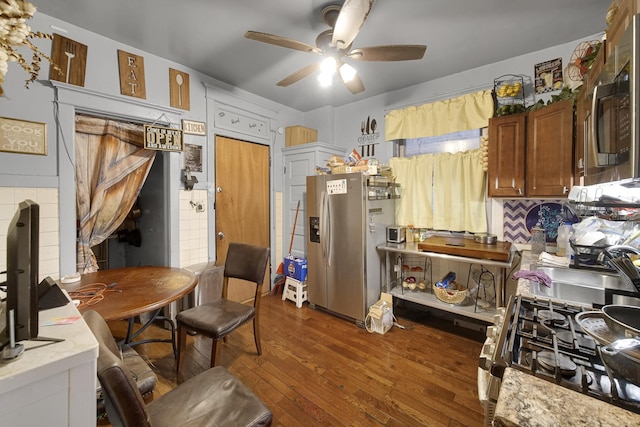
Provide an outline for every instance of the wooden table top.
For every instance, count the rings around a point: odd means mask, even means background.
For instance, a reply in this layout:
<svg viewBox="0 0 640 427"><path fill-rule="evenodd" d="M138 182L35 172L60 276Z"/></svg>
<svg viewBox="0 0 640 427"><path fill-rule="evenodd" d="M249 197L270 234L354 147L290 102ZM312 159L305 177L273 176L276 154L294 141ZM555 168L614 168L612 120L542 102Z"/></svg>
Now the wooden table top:
<svg viewBox="0 0 640 427"><path fill-rule="evenodd" d="M184 296L194 289L197 283L197 277L193 272L180 268L151 266L131 267L103 270L93 273L83 274L80 281L72 284L60 284L62 288L70 292L78 291L84 286L101 283L107 285L116 284L105 291L103 300L91 305L82 304L78 308L81 313L88 310L96 310L106 321L123 320L159 309Z"/></svg>

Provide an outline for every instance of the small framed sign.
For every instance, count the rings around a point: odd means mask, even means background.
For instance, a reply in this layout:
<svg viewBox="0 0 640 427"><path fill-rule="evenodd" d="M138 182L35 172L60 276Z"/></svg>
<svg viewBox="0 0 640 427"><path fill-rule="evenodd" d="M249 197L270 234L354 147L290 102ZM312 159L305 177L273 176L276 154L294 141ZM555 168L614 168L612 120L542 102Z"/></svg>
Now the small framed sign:
<svg viewBox="0 0 640 427"><path fill-rule="evenodd" d="M538 94L544 93L552 91L557 91L562 89L563 83L562 58L555 58L557 59L546 61L541 63L535 64L534 68L535 80L535 93Z"/></svg>
<svg viewBox="0 0 640 427"><path fill-rule="evenodd" d="M188 166L191 172L202 172L202 146L198 145L190 144L185 144L184 155L184 160L185 170Z"/></svg>
<svg viewBox="0 0 640 427"><path fill-rule="evenodd" d="M43 123L6 118L0 118L0 151L26 154L43 155L47 155L47 124Z"/></svg>
<svg viewBox="0 0 640 427"><path fill-rule="evenodd" d="M148 125L144 125L144 148L147 149L165 151L172 151L179 152L183 151L183 131L180 129L176 129L156 126Z"/></svg>
<svg viewBox="0 0 640 427"><path fill-rule="evenodd" d="M182 127L185 134L199 135L206 136L206 126L204 122L194 121L182 119Z"/></svg>

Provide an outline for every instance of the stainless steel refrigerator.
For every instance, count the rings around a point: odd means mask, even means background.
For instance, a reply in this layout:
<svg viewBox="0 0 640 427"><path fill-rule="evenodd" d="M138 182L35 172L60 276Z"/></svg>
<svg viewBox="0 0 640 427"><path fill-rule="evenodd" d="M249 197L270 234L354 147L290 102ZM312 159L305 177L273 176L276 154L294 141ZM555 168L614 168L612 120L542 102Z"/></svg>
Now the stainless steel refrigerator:
<svg viewBox="0 0 640 427"><path fill-rule="evenodd" d="M379 299L381 288L381 271L383 259L376 247L386 241L386 226L394 224L394 199L369 200L383 197L379 188L367 187L367 177L359 173L349 174L308 176L306 192L306 251L308 266L307 284L308 300L312 307L320 307L340 316L354 320L359 326L363 325L369 307Z"/></svg>

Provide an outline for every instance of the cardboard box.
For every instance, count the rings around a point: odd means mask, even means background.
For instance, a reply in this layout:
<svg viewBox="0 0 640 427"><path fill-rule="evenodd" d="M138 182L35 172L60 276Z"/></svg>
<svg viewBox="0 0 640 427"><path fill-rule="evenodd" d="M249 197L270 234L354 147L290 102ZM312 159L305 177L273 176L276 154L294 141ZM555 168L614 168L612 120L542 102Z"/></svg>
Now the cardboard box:
<svg viewBox="0 0 640 427"><path fill-rule="evenodd" d="M305 259L294 257L284 257L284 269L285 275L293 278L301 282L306 281L307 277L307 260Z"/></svg>
<svg viewBox="0 0 640 427"><path fill-rule="evenodd" d="M286 127L285 140L285 147L293 146L312 142L316 142L318 139L317 134L317 130L300 126Z"/></svg>

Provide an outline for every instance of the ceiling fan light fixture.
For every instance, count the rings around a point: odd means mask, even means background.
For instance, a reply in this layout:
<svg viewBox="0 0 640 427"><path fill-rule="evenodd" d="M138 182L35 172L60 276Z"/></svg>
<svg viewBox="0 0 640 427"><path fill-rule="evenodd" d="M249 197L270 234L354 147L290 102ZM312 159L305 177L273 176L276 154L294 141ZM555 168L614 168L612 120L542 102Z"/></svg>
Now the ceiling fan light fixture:
<svg viewBox="0 0 640 427"><path fill-rule="evenodd" d="M340 67L339 69L340 75L342 79L345 83L352 81L355 76L357 72L357 70L349 64L345 63L343 63Z"/></svg>
<svg viewBox="0 0 640 427"><path fill-rule="evenodd" d="M337 62L335 58L330 55L321 61L320 66L320 73L318 77L319 82L322 87L327 87L332 85L333 77L335 75L337 67Z"/></svg>
<svg viewBox="0 0 640 427"><path fill-rule="evenodd" d="M335 74L337 67L337 63L336 59L332 56L327 57L321 61L320 70L321 70L321 74L325 74L331 76Z"/></svg>

